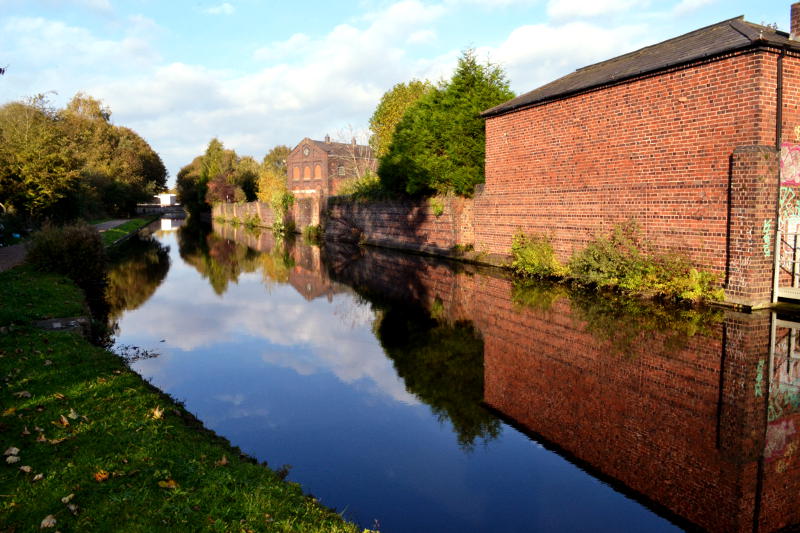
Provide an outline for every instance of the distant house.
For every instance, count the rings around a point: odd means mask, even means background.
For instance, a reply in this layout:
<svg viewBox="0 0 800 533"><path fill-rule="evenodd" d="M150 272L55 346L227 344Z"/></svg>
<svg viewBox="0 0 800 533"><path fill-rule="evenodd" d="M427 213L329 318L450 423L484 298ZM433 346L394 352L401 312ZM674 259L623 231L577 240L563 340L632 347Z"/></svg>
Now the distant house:
<svg viewBox="0 0 800 533"><path fill-rule="evenodd" d="M158 203L161 207L172 206L177 205L177 195L169 193L163 193L154 196L155 202L153 203Z"/></svg>
<svg viewBox="0 0 800 533"><path fill-rule="evenodd" d="M733 18L633 52L586 67L483 112L486 122L485 184L475 201L475 247L494 253L508 253L513 235L520 230L547 235L562 261L585 246L593 236L607 234L614 225L633 218L648 241L661 250L684 253L695 265L717 274L730 302L763 303L773 297L773 270L792 268L783 259L794 254L778 248L775 229L792 230L800 219L800 71L800 5L791 7L791 33ZM780 266L772 267L776 256L781 258ZM784 272L781 285L789 283Z"/></svg>
<svg viewBox="0 0 800 533"><path fill-rule="evenodd" d="M350 143L332 142L330 136L326 136L324 142L307 138L303 139L292 151L287 158L287 186L297 197L312 196L320 198L336 195L343 183L350 179L361 177L368 171L374 172L378 165L370 146L357 144L354 138Z"/></svg>

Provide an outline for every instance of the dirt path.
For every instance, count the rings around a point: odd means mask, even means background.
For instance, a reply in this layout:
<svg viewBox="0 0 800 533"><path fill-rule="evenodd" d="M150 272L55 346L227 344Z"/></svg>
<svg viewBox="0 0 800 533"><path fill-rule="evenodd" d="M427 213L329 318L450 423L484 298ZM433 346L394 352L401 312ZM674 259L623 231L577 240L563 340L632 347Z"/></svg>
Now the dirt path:
<svg viewBox="0 0 800 533"><path fill-rule="evenodd" d="M24 243L11 246L5 247L0 247L0 272L10 269L24 262L26 252ZM129 219L116 219L93 225L101 232L116 227L126 222Z"/></svg>

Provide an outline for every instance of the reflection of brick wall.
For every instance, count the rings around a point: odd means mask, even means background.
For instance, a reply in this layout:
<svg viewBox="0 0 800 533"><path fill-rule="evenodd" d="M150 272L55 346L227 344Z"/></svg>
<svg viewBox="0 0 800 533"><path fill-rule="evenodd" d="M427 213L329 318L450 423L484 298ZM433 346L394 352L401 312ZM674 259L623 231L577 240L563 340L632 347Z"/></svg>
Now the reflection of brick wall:
<svg viewBox="0 0 800 533"><path fill-rule="evenodd" d="M567 300L559 300L550 311L514 310L509 300L497 298L497 287L489 294L476 297L476 309L485 308L491 300L493 312L480 327L485 343L485 401L512 419L637 492L704 528L720 531L749 530L752 525L757 475L758 434L763 435L763 419L754 408L743 411L742 401L754 404L753 383L757 362L753 352L741 354L749 360L733 363L733 376L720 394L720 374L731 371L723 354L723 335L720 327L710 336L691 336L683 348L673 351L664 348L664 336L650 333L629 355L615 354L575 319ZM737 404L725 405L725 395L741 392L750 398L736 398ZM763 356L768 347L768 338L761 337L758 354ZM738 438L743 430L756 441ZM768 322L760 327L768 335Z"/></svg>
<svg viewBox="0 0 800 533"><path fill-rule="evenodd" d="M800 489L800 418L780 457L765 464L760 497L757 479L766 433L766 392L770 323L769 314L726 313L724 321L675 345L667 332L643 332L626 355L611 349L608 341L590 331L574 304L564 295L545 311L514 304L511 283L504 278L467 271L456 271L440 261L400 253L330 245L325 251L335 279L376 292L399 302L420 301L428 310L438 308L449 321L471 320L484 339L484 400L521 428L552 443L597 474L619 481L631 492L702 527L716 531L751 531L757 512L762 530L769 531L800 521L800 507L794 504Z"/></svg>

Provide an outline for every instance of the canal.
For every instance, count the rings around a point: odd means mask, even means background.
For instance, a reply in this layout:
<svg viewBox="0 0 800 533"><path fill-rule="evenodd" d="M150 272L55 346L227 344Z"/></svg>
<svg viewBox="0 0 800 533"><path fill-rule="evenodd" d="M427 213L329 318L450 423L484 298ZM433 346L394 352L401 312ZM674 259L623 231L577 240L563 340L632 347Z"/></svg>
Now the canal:
<svg viewBox="0 0 800 533"><path fill-rule="evenodd" d="M603 298L554 286L517 287L498 272L379 249L327 244L321 247L277 240L269 233L214 223L214 227L164 220L120 250L110 273L108 300L117 349L145 379L180 401L206 425L261 462L265 462L349 520L385 533L504 531L671 531L697 528L718 531L772 531L800 522L800 433L800 373L795 324L772 314L667 309L647 302Z"/></svg>

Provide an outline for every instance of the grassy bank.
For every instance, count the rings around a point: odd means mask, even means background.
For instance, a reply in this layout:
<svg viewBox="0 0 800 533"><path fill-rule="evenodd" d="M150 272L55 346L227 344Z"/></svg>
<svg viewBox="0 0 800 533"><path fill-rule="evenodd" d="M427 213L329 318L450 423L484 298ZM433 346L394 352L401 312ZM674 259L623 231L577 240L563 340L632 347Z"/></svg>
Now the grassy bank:
<svg viewBox="0 0 800 533"><path fill-rule="evenodd" d="M159 218L158 216L149 216L151 217L138 218L129 220L121 225L104 231L101 235L104 245L107 247L114 245L122 239Z"/></svg>
<svg viewBox="0 0 800 533"><path fill-rule="evenodd" d="M298 485L284 481L281 475L249 459L223 439L204 429L183 407L145 382L114 354L94 346L75 333L37 330L31 322L43 318L80 315L84 309L80 292L68 279L20 267L0 274L0 375L0 451L5 451L0 464L0 531L204 531L298 531L353 532L359 530L303 493Z"/></svg>

